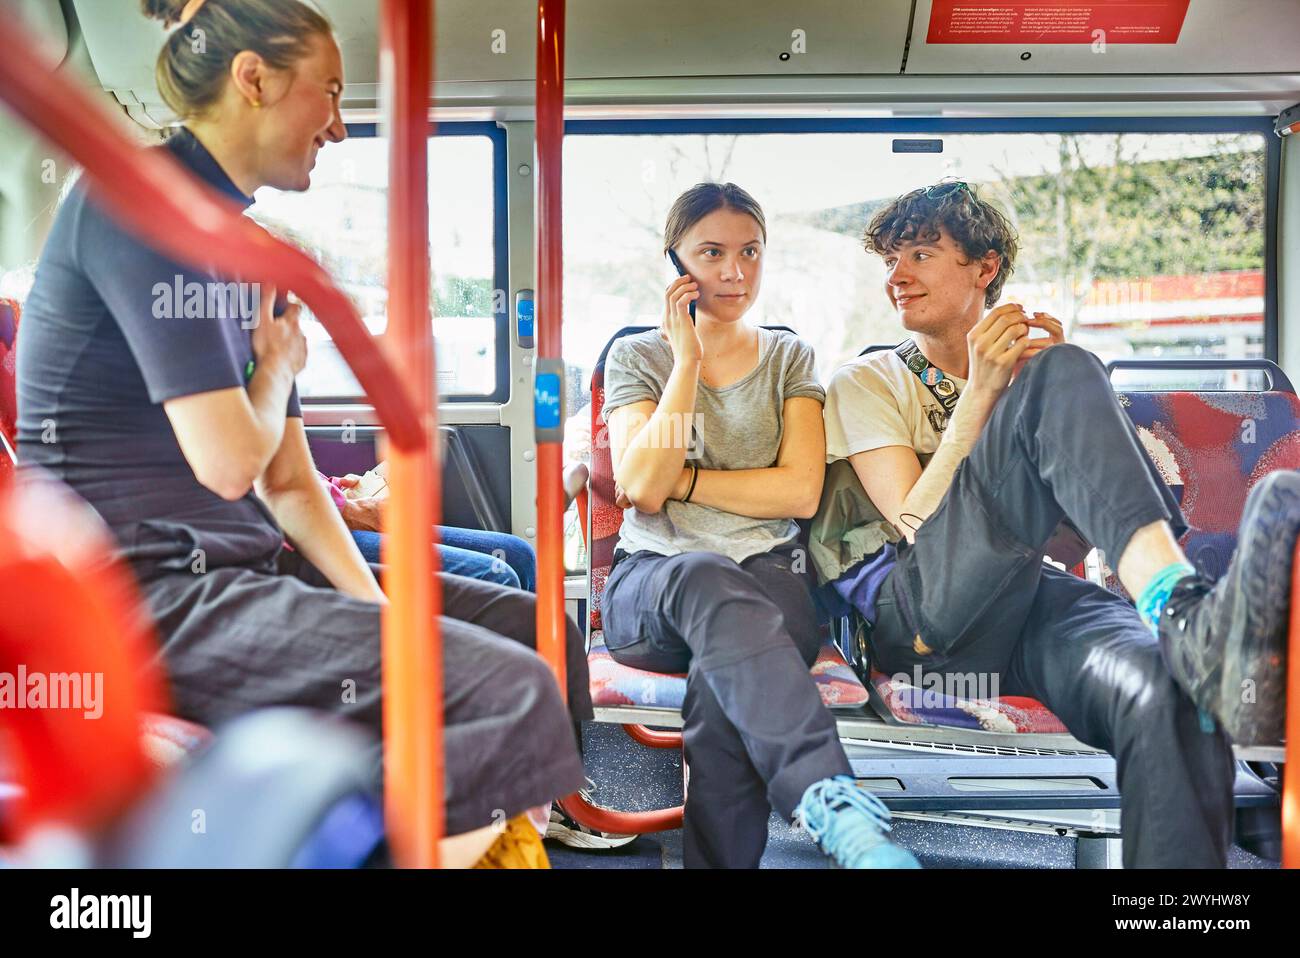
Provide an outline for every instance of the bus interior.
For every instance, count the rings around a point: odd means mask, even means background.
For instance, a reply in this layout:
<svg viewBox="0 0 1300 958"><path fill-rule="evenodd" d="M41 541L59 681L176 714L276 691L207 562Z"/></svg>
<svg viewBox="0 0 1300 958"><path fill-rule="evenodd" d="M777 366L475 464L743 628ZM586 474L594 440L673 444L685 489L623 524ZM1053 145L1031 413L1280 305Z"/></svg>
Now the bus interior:
<svg viewBox="0 0 1300 958"><path fill-rule="evenodd" d="M842 363L903 338L878 259L862 252L863 224L894 195L949 178L973 184L1007 210L1021 238L1020 265L1004 293L1060 317L1068 338L1107 362L1115 392L1190 520L1186 553L1208 575L1224 572L1249 484L1271 469L1300 469L1300 173L1300 5L1291 0L1158 0L1149 4L944 0L752 0L732 8L672 0L316 0L334 26L347 74L339 108L349 136L322 148L307 192L260 190L248 215L285 248L230 254L264 259L303 302L309 359L297 382L313 459L326 476L364 475L385 459L393 464L391 515L519 536L537 550L538 648L562 672L562 616L585 631L595 718L581 729L588 790L558 799L567 816L598 832L637 836L613 848L587 849L546 841L552 868L681 868L683 678L619 665L604 646L599 603L621 524L602 403L606 355L617 338L660 325L662 288L674 277L657 245L671 200L697 181L738 182L764 203L772 236L756 323L790 329L812 346L823 384ZM125 676L148 641L108 599L114 587L77 571L86 554L109 550L81 505L16 480L14 351L37 259L62 199L79 174L139 205L149 177L132 172L131 150L163 142L176 119L155 86L154 63L165 33L131 0L3 0L0 27L10 66L0 72L0 535L0 668L40 660ZM271 713L210 730L152 710L163 676L125 683L118 714L99 724L0 712L10 749L0 748L0 857L13 864L284 866L368 861L384 825L354 803L349 747L300 715ZM930 701L913 684L872 670L865 639L849 620L832 619L813 674L857 777L892 811L894 839L929 868L1119 868L1123 840L1115 759L1073 737L1041 702L971 694ZM1296 626L1292 626L1288 744L1236 749L1234 869L1300 867L1300 790L1283 773L1300 721ZM436 724L391 746L404 765L384 802L397 864L434 864L439 825L420 805L439 801ZM432 600L421 592L393 604L385 629L386 723L426 715ZM201 792L245 823L218 851L167 840L159 822L183 820ZM827 863L805 834L773 814L763 868L822 868ZM1105 554L1063 551L1060 566L1120 590ZM412 532L400 553L428 569L428 540ZM402 213L392 199L427 193L427 212ZM418 140L417 169L390 160ZM411 311L425 289L432 329ZM250 760L271 751L284 760L274 769Z"/></svg>

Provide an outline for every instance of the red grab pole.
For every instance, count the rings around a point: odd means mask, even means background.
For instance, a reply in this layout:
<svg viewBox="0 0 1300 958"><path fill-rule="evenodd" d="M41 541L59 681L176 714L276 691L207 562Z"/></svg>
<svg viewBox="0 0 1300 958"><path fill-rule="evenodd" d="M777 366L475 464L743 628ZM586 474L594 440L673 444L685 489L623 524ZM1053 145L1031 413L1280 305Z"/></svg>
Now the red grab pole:
<svg viewBox="0 0 1300 958"><path fill-rule="evenodd" d="M535 382L535 430L537 438L537 648L555 676L563 696L566 692L563 539L564 493L562 483L562 410L564 372L562 358L562 173L565 0L538 0L538 28L536 62L536 137L538 202L538 256ZM590 827L609 832L639 834L681 827L683 807L637 813L598 808L576 793L559 800L567 815Z"/></svg>
<svg viewBox="0 0 1300 958"><path fill-rule="evenodd" d="M417 406L421 431L420 442L394 452L389 462L391 497L384 544L385 578L390 601L383 615L383 659L386 825L397 864L406 867L438 867L438 845L445 828L444 789L442 644L437 620L442 604L432 545L441 494L437 463L435 369L430 303L428 178L429 86L432 73L432 0L383 0L381 28L381 96L386 97L389 146L388 241L388 338L404 387Z"/></svg>
<svg viewBox="0 0 1300 958"><path fill-rule="evenodd" d="M565 0L538 0L536 71L536 136L538 200L538 262L535 382L535 419L537 435L537 650L553 671L563 696L566 690L563 540L562 435L563 382L562 345L562 172Z"/></svg>

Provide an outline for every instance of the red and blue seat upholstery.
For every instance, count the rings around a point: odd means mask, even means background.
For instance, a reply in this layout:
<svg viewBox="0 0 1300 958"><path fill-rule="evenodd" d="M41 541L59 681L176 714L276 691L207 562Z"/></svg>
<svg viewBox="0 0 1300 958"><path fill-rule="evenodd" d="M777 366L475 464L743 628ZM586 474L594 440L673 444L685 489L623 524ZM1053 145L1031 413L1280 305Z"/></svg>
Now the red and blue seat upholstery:
<svg viewBox="0 0 1300 958"><path fill-rule="evenodd" d="M591 463L589 489L589 566L590 570L589 663L593 704L598 710L630 706L675 710L680 709L685 694L686 676L647 672L616 663L603 643L600 601L612 562L624 513L615 504L614 477L607 430L601 415L604 402L604 363L611 345L621 337L645 331L648 327L627 327L618 331L603 351L593 373L591 412ZM827 641L811 671L825 704L833 709L860 709L867 701L867 691L832 642Z"/></svg>

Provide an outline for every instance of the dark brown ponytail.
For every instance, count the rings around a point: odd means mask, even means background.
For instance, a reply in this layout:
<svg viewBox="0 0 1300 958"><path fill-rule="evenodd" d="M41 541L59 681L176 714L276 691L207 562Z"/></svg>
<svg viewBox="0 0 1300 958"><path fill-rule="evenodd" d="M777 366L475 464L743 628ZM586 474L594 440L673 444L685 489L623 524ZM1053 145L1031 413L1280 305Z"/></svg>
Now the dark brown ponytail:
<svg viewBox="0 0 1300 958"><path fill-rule="evenodd" d="M244 49L258 54L273 69L287 69L308 53L314 36L330 36L333 28L323 14L301 0L204 0L190 20L167 37L155 67L155 81L165 102L182 119L201 116L220 99L234 57ZM179 24L187 4L186 0L141 0L142 13L168 27Z"/></svg>

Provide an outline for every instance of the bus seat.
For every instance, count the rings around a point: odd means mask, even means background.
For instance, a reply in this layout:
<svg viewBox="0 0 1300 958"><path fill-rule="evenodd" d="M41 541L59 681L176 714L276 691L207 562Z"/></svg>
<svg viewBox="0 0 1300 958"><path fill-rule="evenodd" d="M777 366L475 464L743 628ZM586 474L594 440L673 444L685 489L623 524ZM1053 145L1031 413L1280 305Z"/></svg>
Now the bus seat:
<svg viewBox="0 0 1300 958"><path fill-rule="evenodd" d="M921 688L874 670L871 675L873 690L872 704L888 718L903 724L943 726L1002 733L1070 734L1064 724L1040 702L1027 696L1003 696L995 698L965 698Z"/></svg>
<svg viewBox="0 0 1300 958"><path fill-rule="evenodd" d="M213 736L205 727L175 716L159 713L144 713L141 718L141 732L142 744L147 758L160 768L168 767L205 748L211 743Z"/></svg>
<svg viewBox="0 0 1300 958"><path fill-rule="evenodd" d="M1238 527L1249 490L1267 473L1282 469L1300 469L1300 399L1292 390L1274 390L1254 392L1126 392L1117 397L1136 427L1147 452L1179 502L1188 526L1179 543L1197 570L1214 579L1224 574L1236 545ZM1106 577L1107 587L1126 598L1131 598L1112 572L1118 557L1106 557L1111 568Z"/></svg>
<svg viewBox="0 0 1300 958"><path fill-rule="evenodd" d="M685 676L646 672L614 662L603 642L600 601L612 562L623 513L615 504L613 471L607 429L601 417L604 400L604 366L610 348L618 338L646 331L653 327L626 327L618 331L605 346L593 372L591 388L592 431L589 505L590 539L588 552L590 569L589 626L589 664L593 704L597 709L624 706L679 709L685 696ZM827 641L811 671L826 705L834 709L859 708L868 700L867 691L834 644ZM790 331L787 327L765 327Z"/></svg>

